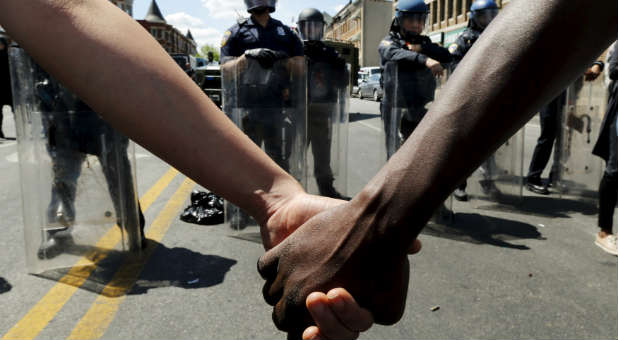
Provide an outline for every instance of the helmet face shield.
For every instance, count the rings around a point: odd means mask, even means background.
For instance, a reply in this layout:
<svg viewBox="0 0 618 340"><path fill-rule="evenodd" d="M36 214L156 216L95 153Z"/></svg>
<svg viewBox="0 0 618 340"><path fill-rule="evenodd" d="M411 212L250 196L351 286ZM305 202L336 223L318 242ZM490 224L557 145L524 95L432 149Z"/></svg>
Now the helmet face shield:
<svg viewBox="0 0 618 340"><path fill-rule="evenodd" d="M486 9L484 10L475 11L474 14L474 20L476 24L482 28L486 28L497 15L498 15L499 11L498 9Z"/></svg>
<svg viewBox="0 0 618 340"><path fill-rule="evenodd" d="M245 0L245 3L249 12L259 8L267 8L271 11L269 12L274 12L276 7L277 1L278 0Z"/></svg>
<svg viewBox="0 0 618 340"><path fill-rule="evenodd" d="M309 41L322 41L324 34L324 23L316 21L302 21L298 23L298 27L302 40Z"/></svg>
<svg viewBox="0 0 618 340"><path fill-rule="evenodd" d="M409 12L405 12L401 11L397 13L397 17L400 26L406 36L414 35L418 35L422 33L427 27L427 21L428 15L425 13Z"/></svg>

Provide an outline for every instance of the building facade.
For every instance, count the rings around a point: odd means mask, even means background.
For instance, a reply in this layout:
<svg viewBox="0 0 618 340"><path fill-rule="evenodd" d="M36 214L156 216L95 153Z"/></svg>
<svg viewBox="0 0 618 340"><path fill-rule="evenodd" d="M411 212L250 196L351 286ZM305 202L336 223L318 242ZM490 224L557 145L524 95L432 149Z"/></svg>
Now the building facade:
<svg viewBox="0 0 618 340"><path fill-rule="evenodd" d="M428 26L426 34L435 42L447 46L454 42L459 34L467 27L469 18L469 9L474 0L424 0L430 6L430 13L428 17ZM499 7L502 8L508 4L510 0L495 0ZM394 17L396 5L399 1L393 0L393 15Z"/></svg>
<svg viewBox="0 0 618 340"><path fill-rule="evenodd" d="M197 45L193 38L189 32L185 35L171 25L168 24L164 18L155 0L152 0L148 13L144 19L138 21L162 46L169 54L178 53L193 55L197 55Z"/></svg>
<svg viewBox="0 0 618 340"><path fill-rule="evenodd" d="M132 17L133 17L133 5L134 1L132 0L110 0L113 4L120 8Z"/></svg>
<svg viewBox="0 0 618 340"><path fill-rule="evenodd" d="M177 29L167 23L162 14L155 0L152 0L150 7L146 16L143 20L137 20L162 46L169 54L178 53L193 55L197 55L197 44L189 30L185 35ZM133 4L134 0L109 0L129 15L133 16Z"/></svg>
<svg viewBox="0 0 618 340"><path fill-rule="evenodd" d="M380 60L378 52L378 47L380 42L387 34L390 28L392 17L392 2L385 0L352 0L334 16L331 23L326 27L325 38L332 41L352 43L359 51L359 63L361 67L372 66L380 66Z"/></svg>

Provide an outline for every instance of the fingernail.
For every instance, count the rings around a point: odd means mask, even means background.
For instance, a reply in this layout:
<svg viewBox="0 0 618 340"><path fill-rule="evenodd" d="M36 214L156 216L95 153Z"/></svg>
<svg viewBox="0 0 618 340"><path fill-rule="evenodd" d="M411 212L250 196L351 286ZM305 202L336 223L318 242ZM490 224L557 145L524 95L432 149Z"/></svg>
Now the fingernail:
<svg viewBox="0 0 618 340"><path fill-rule="evenodd" d="M343 311L345 308L345 302L344 302L342 297L335 291L330 291L332 292L328 292L327 297L331 303L337 311Z"/></svg>

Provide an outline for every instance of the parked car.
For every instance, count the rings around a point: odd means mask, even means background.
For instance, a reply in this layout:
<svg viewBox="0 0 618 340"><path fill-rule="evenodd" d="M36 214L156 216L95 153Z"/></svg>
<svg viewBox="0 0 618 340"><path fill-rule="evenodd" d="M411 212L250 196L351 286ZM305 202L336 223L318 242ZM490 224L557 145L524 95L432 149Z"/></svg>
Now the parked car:
<svg viewBox="0 0 618 340"><path fill-rule="evenodd" d="M381 100L383 96L383 90L381 84L381 73L376 73L369 76L367 81L362 83L359 87L359 99L367 98L371 98L375 101Z"/></svg>
<svg viewBox="0 0 618 340"><path fill-rule="evenodd" d="M368 81L370 76L374 75L375 74L381 74L381 68L379 67L364 67L359 70L358 75L358 84L360 87L360 84Z"/></svg>
<svg viewBox="0 0 618 340"><path fill-rule="evenodd" d="M198 85L208 96L217 106L221 108L222 102L222 90L221 75L220 66L212 64L211 65L198 67L195 72L195 76L194 79Z"/></svg>
<svg viewBox="0 0 618 340"><path fill-rule="evenodd" d="M362 84L366 83L369 79L370 76L374 74L381 74L381 68L379 67L364 67L359 70L357 78L357 86L354 86L352 90L352 96L359 96L359 91Z"/></svg>

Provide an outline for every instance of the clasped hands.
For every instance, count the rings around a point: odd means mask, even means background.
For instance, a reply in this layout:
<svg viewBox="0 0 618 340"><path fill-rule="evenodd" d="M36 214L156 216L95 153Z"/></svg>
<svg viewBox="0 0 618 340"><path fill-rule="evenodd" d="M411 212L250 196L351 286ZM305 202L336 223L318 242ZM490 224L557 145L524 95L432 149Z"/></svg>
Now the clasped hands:
<svg viewBox="0 0 618 340"><path fill-rule="evenodd" d="M288 332L288 338L319 339L356 339L361 332L370 328L374 322L387 325L396 323L403 315L407 293L409 270L407 255L420 251L421 245L419 241L401 246L401 237L386 232L371 209L371 199L360 195L350 202L315 196L300 192L278 202L261 224L262 238L267 251L258 262L258 270L266 282L263 288L263 294L267 303L274 306L273 321L280 330Z"/></svg>

